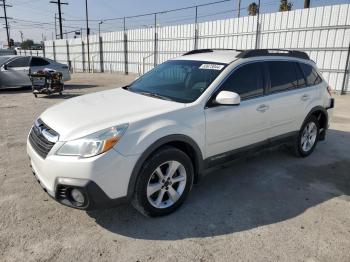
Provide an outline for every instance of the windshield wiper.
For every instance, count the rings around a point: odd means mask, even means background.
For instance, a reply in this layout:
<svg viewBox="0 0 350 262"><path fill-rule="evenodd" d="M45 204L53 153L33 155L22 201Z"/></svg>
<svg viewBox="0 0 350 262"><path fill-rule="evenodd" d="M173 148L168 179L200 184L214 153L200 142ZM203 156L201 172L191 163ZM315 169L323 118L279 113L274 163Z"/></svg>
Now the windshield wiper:
<svg viewBox="0 0 350 262"><path fill-rule="evenodd" d="M142 91L144 92L138 92L138 93L148 96L161 99L171 101L173 101L171 98L160 95L155 93L150 92L146 92Z"/></svg>

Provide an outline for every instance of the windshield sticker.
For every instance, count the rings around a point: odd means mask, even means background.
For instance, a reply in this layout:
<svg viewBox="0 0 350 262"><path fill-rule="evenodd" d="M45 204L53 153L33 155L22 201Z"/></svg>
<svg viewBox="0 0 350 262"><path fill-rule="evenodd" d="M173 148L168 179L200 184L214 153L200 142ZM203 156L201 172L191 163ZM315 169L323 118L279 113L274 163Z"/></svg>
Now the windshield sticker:
<svg viewBox="0 0 350 262"><path fill-rule="evenodd" d="M224 65L214 64L202 64L199 68L199 69L203 69L216 70L222 70L224 67Z"/></svg>

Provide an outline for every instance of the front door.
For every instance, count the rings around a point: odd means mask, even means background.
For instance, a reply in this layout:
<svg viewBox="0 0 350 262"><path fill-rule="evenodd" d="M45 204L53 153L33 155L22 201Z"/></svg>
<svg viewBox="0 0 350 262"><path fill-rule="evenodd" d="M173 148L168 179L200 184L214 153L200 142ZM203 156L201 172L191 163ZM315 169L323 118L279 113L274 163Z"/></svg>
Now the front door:
<svg viewBox="0 0 350 262"><path fill-rule="evenodd" d="M209 101L208 107L205 109L206 125L206 158L213 158L220 157L227 152L259 142L268 138L269 131L268 118L269 107L268 102L268 98L264 96L264 84L262 70L262 63L258 62L248 64L244 65L235 70L225 81L214 96L219 92L224 90L238 93L241 97L241 101L240 105L232 106L215 105L215 103Z"/></svg>
<svg viewBox="0 0 350 262"><path fill-rule="evenodd" d="M20 57L12 60L4 66L1 69L1 76L2 86L5 87L10 87L27 86L31 85L30 79L28 73L29 75L29 65L30 57Z"/></svg>

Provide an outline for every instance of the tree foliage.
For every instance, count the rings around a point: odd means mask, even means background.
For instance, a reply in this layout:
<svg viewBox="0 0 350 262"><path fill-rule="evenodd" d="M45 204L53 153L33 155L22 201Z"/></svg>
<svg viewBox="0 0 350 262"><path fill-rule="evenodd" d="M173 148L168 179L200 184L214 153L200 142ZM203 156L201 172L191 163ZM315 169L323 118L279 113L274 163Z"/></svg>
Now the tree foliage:
<svg viewBox="0 0 350 262"><path fill-rule="evenodd" d="M28 39L24 41L21 43L21 49L31 49L33 47L34 43L34 41L30 39Z"/></svg>
<svg viewBox="0 0 350 262"><path fill-rule="evenodd" d="M254 2L253 2L250 4L249 5L247 9L248 11L248 15L253 16L257 15L257 14L259 10L259 6Z"/></svg>
<svg viewBox="0 0 350 262"><path fill-rule="evenodd" d="M281 0L280 3L279 10L280 12L287 11L291 11L293 4L293 3L287 0Z"/></svg>

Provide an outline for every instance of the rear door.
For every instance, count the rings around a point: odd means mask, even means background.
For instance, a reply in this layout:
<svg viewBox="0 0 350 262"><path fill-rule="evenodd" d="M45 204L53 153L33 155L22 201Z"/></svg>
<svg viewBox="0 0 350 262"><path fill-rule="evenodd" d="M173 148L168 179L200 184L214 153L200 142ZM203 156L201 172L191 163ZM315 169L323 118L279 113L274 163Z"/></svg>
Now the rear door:
<svg viewBox="0 0 350 262"><path fill-rule="evenodd" d="M42 70L46 68L49 68L50 63L46 60L42 58L38 57L32 57L30 64L31 72L36 72L40 70Z"/></svg>
<svg viewBox="0 0 350 262"><path fill-rule="evenodd" d="M70 80L70 74L68 66L51 60L39 57L33 57L31 63L31 69L32 71L36 71L46 69L51 69L62 73L64 81L66 81Z"/></svg>
<svg viewBox="0 0 350 262"><path fill-rule="evenodd" d="M3 67L1 69L1 79L3 87L10 87L27 86L31 85L30 79L29 76L29 69L30 57L20 57L12 60L6 64L7 68Z"/></svg>
<svg viewBox="0 0 350 262"><path fill-rule="evenodd" d="M206 145L207 157L217 158L224 156L226 151L227 152L265 140L268 136L267 111L266 97L264 95L264 81L262 71L262 62L253 62L242 66L234 70L232 74L226 79L217 92L214 93L205 110L206 124ZM215 105L211 102L220 91L230 91L238 93L241 98L241 104L234 106Z"/></svg>
<svg viewBox="0 0 350 262"><path fill-rule="evenodd" d="M303 107L300 105L311 98L311 95L306 88L306 82L300 68L296 62L286 60L288 61L267 61L265 64L268 74L269 80L269 85L268 92L270 110L269 114L270 132L270 137L275 137L295 131L299 128L297 124L300 120L305 115Z"/></svg>

